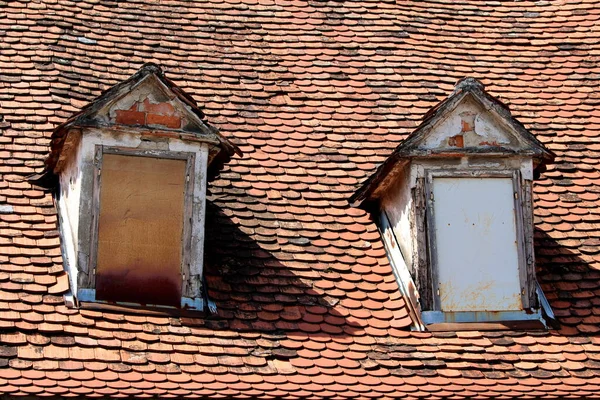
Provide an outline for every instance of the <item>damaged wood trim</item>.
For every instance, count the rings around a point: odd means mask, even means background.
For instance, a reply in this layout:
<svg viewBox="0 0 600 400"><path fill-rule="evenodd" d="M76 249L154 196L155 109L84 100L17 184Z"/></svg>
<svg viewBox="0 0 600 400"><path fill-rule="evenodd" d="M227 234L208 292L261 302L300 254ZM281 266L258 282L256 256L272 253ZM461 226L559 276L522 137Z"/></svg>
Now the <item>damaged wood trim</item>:
<svg viewBox="0 0 600 400"><path fill-rule="evenodd" d="M168 138L179 139L184 141L202 143L206 143L214 145L218 147L222 143L214 132L203 132L199 133L194 131L188 131L181 129L163 129L149 128L145 126L123 126L110 123L105 123L99 122L93 123L89 122L85 122L77 125L78 128L95 128L100 129L105 128L109 128L114 132L118 134L130 134L133 132L138 132L143 138L154 138L158 139L163 138Z"/></svg>
<svg viewBox="0 0 600 400"><path fill-rule="evenodd" d="M533 182L523 178L521 191L522 195L521 200L524 243L524 252L527 284L526 289L526 295L529 299L529 308L535 309L540 307L537 294L537 282L535 268L534 237L533 206L532 192L533 188Z"/></svg>
<svg viewBox="0 0 600 400"><path fill-rule="evenodd" d="M527 263L526 248L526 238L524 228L524 212L522 206L522 202L525 196L521 183L521 173L516 169L512 174L514 196L515 218L519 264L519 274L521 285L521 297L523 309L531 309L531 288L536 289L533 284L534 280L531 280L529 276L529 267Z"/></svg>
<svg viewBox="0 0 600 400"><path fill-rule="evenodd" d="M420 331L424 330L424 325L420 315L419 300L418 290L415 286L413 278L412 278L396 237L392 231L389 218L385 211L381 210L379 216L379 222L378 226L388 258L392 267L392 270L398 282L399 288L408 306L408 311L415 329Z"/></svg>
<svg viewBox="0 0 600 400"><path fill-rule="evenodd" d="M81 129L71 129L65 134L63 142L61 151L56 162L56 164L52 172L56 174L60 173L70 161L69 158L72 159L76 157L75 153L81 143L83 134Z"/></svg>
<svg viewBox="0 0 600 400"><path fill-rule="evenodd" d="M430 217L428 214L429 206L428 208L429 200L427 194L425 177L416 179L416 185L413 192L413 200L415 207L415 236L417 253L416 266L414 270L416 277L416 281L420 295L421 308L424 310L432 309L433 305L433 293L432 295L433 284L431 281L430 255L431 255L428 231L427 230L427 222Z"/></svg>
<svg viewBox="0 0 600 400"><path fill-rule="evenodd" d="M176 159L189 160L193 153L185 152L181 152L166 150L142 149L137 149L125 147L111 146L103 146L103 154L112 154L132 156L138 156L159 158L172 159Z"/></svg>
<svg viewBox="0 0 600 400"><path fill-rule="evenodd" d="M462 311L458 312L426 311L421 314L426 324L428 330L435 330L436 326L447 324L452 324L458 328L457 330L463 330L459 328L462 323L467 326L471 324L483 324L483 325L499 323L516 323L531 322L544 328L546 327L542 315L541 310L537 310L533 312L526 310L516 310L512 311Z"/></svg>
<svg viewBox="0 0 600 400"><path fill-rule="evenodd" d="M126 305L118 303L114 304L110 304L99 302L80 301L78 306L82 309L93 310L103 312L115 312L120 314L154 316L181 318L199 318L198 310L190 310L179 308L175 308L167 306L152 306L137 304Z"/></svg>
<svg viewBox="0 0 600 400"><path fill-rule="evenodd" d="M103 153L104 153L104 145L96 145L94 150L93 169L92 204L92 221L90 227L91 231L90 234L89 255L88 270L86 275L81 277L80 282L79 289L90 289L95 288L95 281L98 243L98 228L100 209L101 177ZM81 274L83 271L79 271Z"/></svg>
<svg viewBox="0 0 600 400"><path fill-rule="evenodd" d="M191 273L192 248L193 202L193 197L195 177L195 166L196 156L192 153L187 153L185 177L184 210L184 215L182 243L182 263L181 267L182 281L182 297L200 297L200 293L190 293L190 288L194 285L190 285Z"/></svg>

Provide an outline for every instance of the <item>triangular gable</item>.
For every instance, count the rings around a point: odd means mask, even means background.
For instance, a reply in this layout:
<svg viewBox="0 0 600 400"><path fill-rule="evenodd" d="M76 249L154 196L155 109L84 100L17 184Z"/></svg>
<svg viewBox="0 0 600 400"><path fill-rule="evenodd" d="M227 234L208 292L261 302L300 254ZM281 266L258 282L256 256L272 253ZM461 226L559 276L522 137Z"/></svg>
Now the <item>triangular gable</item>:
<svg viewBox="0 0 600 400"><path fill-rule="evenodd" d="M472 78L467 78L460 81L451 95L427 114L422 123L394 152L406 156L416 156L424 154L455 152L463 154L468 152L485 153L509 153L527 154L540 159L552 160L552 154L522 124L513 117L506 106L486 92L480 82Z"/></svg>
<svg viewBox="0 0 600 400"><path fill-rule="evenodd" d="M41 178L34 179L40 184L48 181L48 176L54 173L63 151L68 152L68 144L67 137L74 128L97 127L125 128L129 130L139 130L152 133L179 135L180 139L206 142L211 144L209 158L213 170L219 168L234 154L242 155L240 149L220 134L216 128L208 124L203 113L192 98L165 76L157 64L147 63L131 77L107 90L77 113L55 129L52 135L50 154L46 160L44 173Z"/></svg>
<svg viewBox="0 0 600 400"><path fill-rule="evenodd" d="M552 160L555 156L513 116L505 105L485 91L483 85L474 78L465 78L459 82L451 95L428 112L420 126L407 137L394 151L390 156L350 199L351 203L358 204L369 198L382 182L413 157L462 156L470 154L479 155L525 155L533 158L535 166L539 167Z"/></svg>
<svg viewBox="0 0 600 400"><path fill-rule="evenodd" d="M121 95L94 105L95 107L88 109L85 115L77 120L81 125L106 126L114 124L140 126L161 129L183 130L196 133L200 136L204 136L207 141L214 140L215 132L206 125L202 112L196 107L190 107L154 74L148 74L131 87L121 90Z"/></svg>

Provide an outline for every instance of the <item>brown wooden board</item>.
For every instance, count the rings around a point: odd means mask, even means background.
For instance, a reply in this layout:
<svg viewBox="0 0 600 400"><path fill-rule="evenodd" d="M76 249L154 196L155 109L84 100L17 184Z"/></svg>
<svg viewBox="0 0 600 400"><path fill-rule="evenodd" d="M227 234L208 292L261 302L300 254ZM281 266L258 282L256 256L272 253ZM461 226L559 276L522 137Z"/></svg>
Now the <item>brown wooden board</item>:
<svg viewBox="0 0 600 400"><path fill-rule="evenodd" d="M98 300L179 306L181 295L181 263L186 160L111 154L104 154L102 162L96 276L96 296Z"/></svg>

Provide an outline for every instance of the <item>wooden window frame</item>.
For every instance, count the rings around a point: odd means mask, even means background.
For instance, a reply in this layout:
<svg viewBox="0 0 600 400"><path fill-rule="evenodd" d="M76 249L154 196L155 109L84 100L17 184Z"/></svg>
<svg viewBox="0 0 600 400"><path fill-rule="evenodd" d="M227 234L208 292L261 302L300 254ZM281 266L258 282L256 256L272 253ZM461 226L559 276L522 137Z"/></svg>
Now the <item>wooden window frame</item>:
<svg viewBox="0 0 600 400"><path fill-rule="evenodd" d="M183 227L181 251L181 277L182 281L181 292L182 300L189 291L190 266L192 256L191 252L192 240L192 217L196 154L191 152L183 152L164 150L147 150L114 146L96 145L94 150L92 200L92 216L89 258L89 273L80 290L83 290L84 298L79 300L101 302L95 298L96 274L98 243L98 228L100 213L100 196L102 188L102 164L104 154L111 154L129 156L146 157L160 159L174 159L186 161L185 176L185 184L183 215ZM150 305L160 307L172 307L163 305ZM128 304L123 302L117 302L117 304Z"/></svg>
<svg viewBox="0 0 600 400"><path fill-rule="evenodd" d="M472 322L540 319L539 312L532 312L533 308L537 306L535 271L531 253L533 229L529 227L532 210L530 193L525 193L531 189L530 185L523 185L520 171L516 169L502 170L468 170L446 169L425 169L423 178L417 180L417 192L423 192L425 200L424 212L418 224L425 227L417 241L426 245L419 255L419 260L425 258L429 262L419 262L419 284L424 323L461 322ZM441 177L456 178L511 178L513 184L519 279L521 287L522 310L495 312L445 312L441 310L440 299L437 293L439 270L436 247L433 193L433 179Z"/></svg>

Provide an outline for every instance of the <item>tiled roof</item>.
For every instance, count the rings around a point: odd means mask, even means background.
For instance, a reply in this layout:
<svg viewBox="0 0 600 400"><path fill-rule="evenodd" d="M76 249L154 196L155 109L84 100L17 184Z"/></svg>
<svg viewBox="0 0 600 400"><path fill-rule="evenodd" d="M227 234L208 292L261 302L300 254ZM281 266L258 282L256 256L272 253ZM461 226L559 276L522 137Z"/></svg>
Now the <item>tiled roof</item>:
<svg viewBox="0 0 600 400"><path fill-rule="evenodd" d="M440 398L589 397L600 391L600 210L600 132L599 101L600 5L591 1L499 2L401 1L301 1L211 0L200 2L108 2L56 0L0 3L0 363L0 393L17 395L142 396L234 398ZM245 156L233 158L210 187L207 228L206 265L209 290L220 311L215 315L165 316L66 308L62 296L68 285L62 264L52 196L28 183L26 176L42 171L52 130L112 85L125 80L146 62L159 63L169 78L195 98L209 122L240 147ZM433 107L466 75L476 78L558 157L535 185L536 242L539 279L562 326L547 332L409 332L409 320L375 226L365 211L349 207L347 199Z"/></svg>

